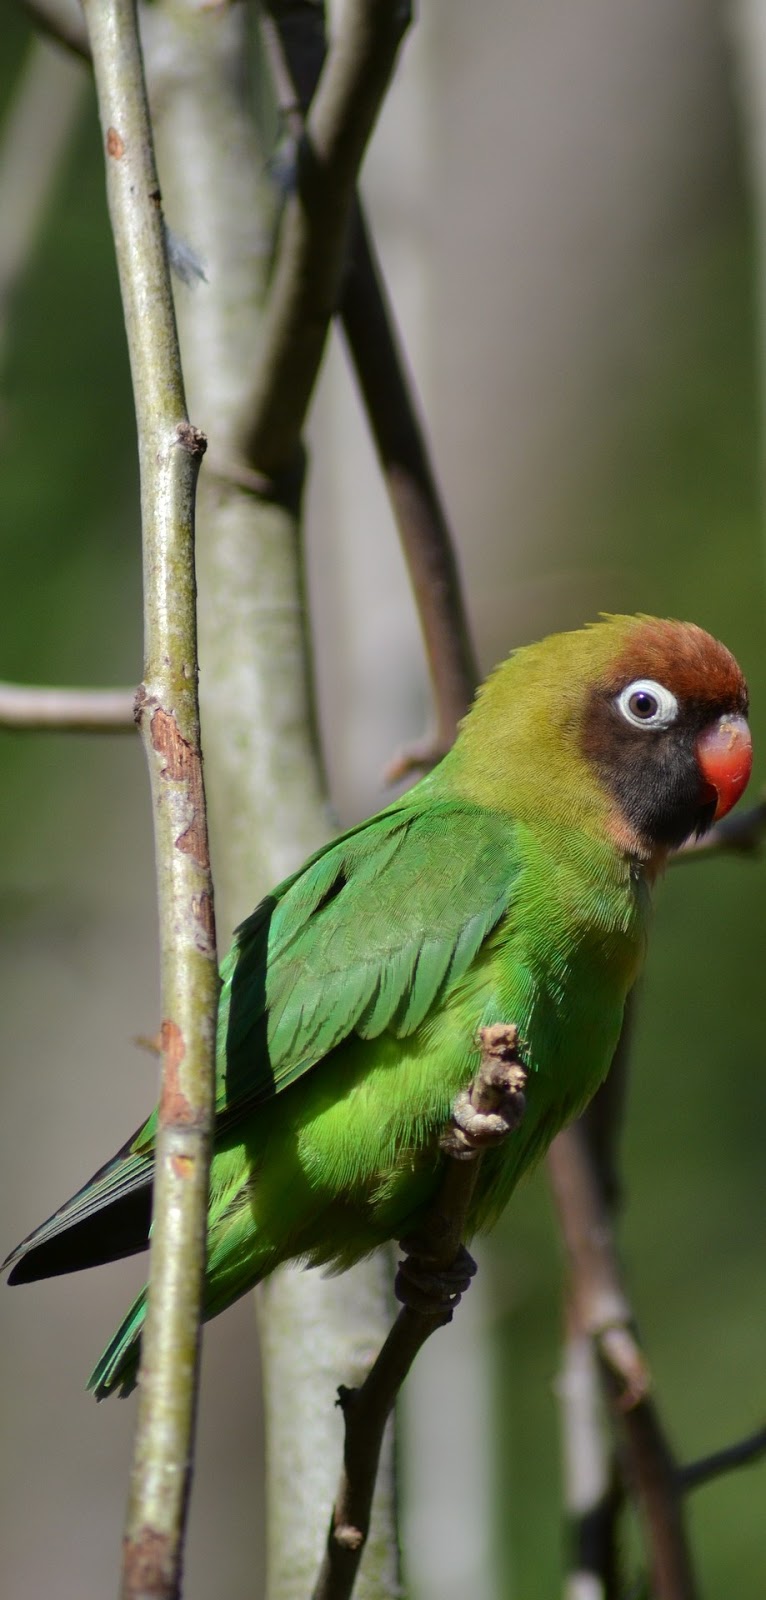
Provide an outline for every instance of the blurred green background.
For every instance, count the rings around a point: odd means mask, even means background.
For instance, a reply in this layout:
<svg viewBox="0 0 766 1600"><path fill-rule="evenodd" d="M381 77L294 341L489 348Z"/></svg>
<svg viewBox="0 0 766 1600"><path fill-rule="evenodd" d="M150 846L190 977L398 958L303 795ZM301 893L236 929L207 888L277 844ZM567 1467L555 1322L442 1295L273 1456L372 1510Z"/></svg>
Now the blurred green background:
<svg viewBox="0 0 766 1600"><path fill-rule="evenodd" d="M732 55L718 6L677 1L584 6L576 22L563 0L490 6L481 30L454 0L443 0L409 47L370 162L370 189L410 349L420 370L437 460L455 520L473 622L485 667L519 641L613 608L689 616L726 639L751 681L756 762L753 795L765 776L764 588L754 247ZM762 1422L764 1128L764 863L722 860L672 871L662 890L641 1002L625 1142L624 1256L663 1411L680 1458L693 1458L748 1432ZM3 823L0 869L0 1214L4 1252L61 1201L139 1121L154 1092L155 1064L131 1042L157 1025L150 814L138 741L0 734ZM0 677L34 682L128 684L141 676L140 560L133 422L94 108L88 91L35 250L7 308L0 386ZM31 1600L54 1587L61 1600L112 1587L133 1418L131 1403L95 1407L81 1385L142 1270L129 1265L0 1296L3 1518L0 1586L9 1600ZM543 1174L524 1186L484 1254L481 1358L487 1365L495 1547L476 1594L547 1598L560 1592L561 1528L556 1394L561 1312L561 1261ZM412 610L386 514L366 505L351 549L334 516L327 422L313 426L318 488L307 519L321 710L335 801L345 820L380 797L379 775L393 746L421 728L427 696ZM186 1594L252 1595L261 1557L257 1391L248 1303L209 1329ZM766 1567L763 1467L700 1490L691 1503L691 1526L706 1595L762 1600ZM22 17L6 11L0 83L6 105L29 42ZM381 575L377 618L353 619L371 561ZM334 355L319 400L328 412L342 376Z"/></svg>

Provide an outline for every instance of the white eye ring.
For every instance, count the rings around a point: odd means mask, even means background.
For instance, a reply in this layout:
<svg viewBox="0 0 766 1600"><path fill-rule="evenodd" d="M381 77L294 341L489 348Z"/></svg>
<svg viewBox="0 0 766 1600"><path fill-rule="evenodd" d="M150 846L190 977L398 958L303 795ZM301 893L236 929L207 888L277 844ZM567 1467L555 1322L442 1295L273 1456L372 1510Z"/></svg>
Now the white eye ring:
<svg viewBox="0 0 766 1600"><path fill-rule="evenodd" d="M656 730L666 728L674 723L678 715L678 702L672 692L660 683L647 679L640 679L632 682L623 689L616 700L616 706L626 721L636 728Z"/></svg>

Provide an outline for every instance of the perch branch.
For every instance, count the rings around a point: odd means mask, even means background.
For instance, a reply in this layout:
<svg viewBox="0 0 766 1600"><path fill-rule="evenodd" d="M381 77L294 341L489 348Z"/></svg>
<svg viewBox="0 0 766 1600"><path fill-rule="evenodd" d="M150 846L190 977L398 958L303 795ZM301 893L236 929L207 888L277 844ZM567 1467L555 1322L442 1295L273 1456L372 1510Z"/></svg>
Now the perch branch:
<svg viewBox="0 0 766 1600"><path fill-rule="evenodd" d="M448 1157L437 1197L411 1236L401 1242L406 1254L397 1274L396 1293L403 1306L369 1374L359 1390L338 1390L345 1426L344 1460L324 1557L312 1600L349 1600L366 1539L380 1448L386 1421L418 1351L436 1329L447 1324L475 1269L461 1243L484 1149L500 1142L518 1126L523 1116L526 1072L519 1055L518 1034L515 1026L499 1024L480 1031L481 1062L471 1085L458 1098L441 1146Z"/></svg>
<svg viewBox="0 0 766 1600"><path fill-rule="evenodd" d="M462 593L452 534L429 454L413 386L397 336L394 317L361 202L355 199L348 265L342 287L339 312L411 578L423 634L436 710L436 735L400 752L385 774L391 783L438 761L453 742L458 723L469 706L478 675ZM295 7L275 6L267 35L276 91L288 129L296 144L301 138L304 117L316 87L323 61L324 41L315 6L300 8L296 27Z"/></svg>
<svg viewBox="0 0 766 1600"><path fill-rule="evenodd" d="M148 762L152 790L159 903L162 1016L162 1082L156 1150L148 1312L143 1339L139 1412L123 1553L123 1600L174 1600L178 1594L192 1451L205 1245L218 978L199 731L193 534L196 479L205 441L187 418L134 0L85 0L106 161L107 189L131 365L138 432L144 562L145 677L136 697L136 712Z"/></svg>
<svg viewBox="0 0 766 1600"><path fill-rule="evenodd" d="M258 471L279 482L295 472L306 413L321 361L328 328L339 301L358 170L396 61L401 40L410 22L410 9L404 0L346 0L337 37L331 42L297 151L296 179L285 203L245 454ZM270 7L278 18L280 5Z"/></svg>
<svg viewBox="0 0 766 1600"><path fill-rule="evenodd" d="M684 1526L677 1470L651 1394L650 1374L634 1332L633 1319L617 1259L610 1216L600 1185L596 1165L588 1147L586 1132L581 1122L563 1131L552 1144L548 1158L553 1193L569 1263L572 1295L580 1325L589 1333L598 1354L609 1405L626 1443L628 1477L642 1510L653 1569L654 1592L658 1600L694 1600L698 1593Z"/></svg>
<svg viewBox="0 0 766 1600"><path fill-rule="evenodd" d="M126 689L113 690L63 689L0 682L0 727L17 730L121 733L134 730L134 691Z"/></svg>

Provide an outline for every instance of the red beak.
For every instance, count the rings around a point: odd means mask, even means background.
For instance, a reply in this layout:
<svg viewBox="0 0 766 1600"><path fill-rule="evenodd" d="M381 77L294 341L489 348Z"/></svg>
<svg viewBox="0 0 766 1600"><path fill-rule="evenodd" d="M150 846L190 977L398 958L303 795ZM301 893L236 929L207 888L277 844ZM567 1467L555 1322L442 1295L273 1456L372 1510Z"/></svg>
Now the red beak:
<svg viewBox="0 0 766 1600"><path fill-rule="evenodd" d="M716 800L714 820L718 820L728 813L740 797L748 783L752 766L752 747L750 730L743 716L725 714L702 734L697 742L696 751L699 768L708 791L705 796L706 801Z"/></svg>

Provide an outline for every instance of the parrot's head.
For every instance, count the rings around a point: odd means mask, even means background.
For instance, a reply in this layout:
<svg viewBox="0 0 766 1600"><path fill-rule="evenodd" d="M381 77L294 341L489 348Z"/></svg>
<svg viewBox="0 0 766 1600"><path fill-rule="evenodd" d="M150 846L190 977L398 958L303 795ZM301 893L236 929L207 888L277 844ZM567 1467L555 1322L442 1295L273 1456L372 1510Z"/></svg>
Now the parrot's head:
<svg viewBox="0 0 766 1600"><path fill-rule="evenodd" d="M488 717L506 745L511 776L508 808L526 814L533 807L559 821L606 834L626 855L656 864L693 834L701 834L731 809L746 788L752 763L747 684L729 649L694 624L644 617L614 616L576 632L555 635L518 651L489 679L464 725L459 744L474 760L482 743L481 768L486 779Z"/></svg>
<svg viewBox="0 0 766 1600"><path fill-rule="evenodd" d="M752 764L747 685L737 662L725 646L695 625L638 617L625 626L624 643L591 688L582 731L583 751L617 806L617 819L647 850L676 848L694 833L701 834L731 809L746 788ZM618 627L621 619L608 620L602 627Z"/></svg>

